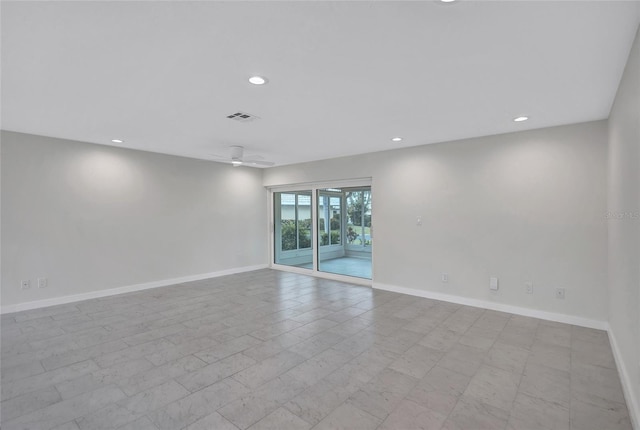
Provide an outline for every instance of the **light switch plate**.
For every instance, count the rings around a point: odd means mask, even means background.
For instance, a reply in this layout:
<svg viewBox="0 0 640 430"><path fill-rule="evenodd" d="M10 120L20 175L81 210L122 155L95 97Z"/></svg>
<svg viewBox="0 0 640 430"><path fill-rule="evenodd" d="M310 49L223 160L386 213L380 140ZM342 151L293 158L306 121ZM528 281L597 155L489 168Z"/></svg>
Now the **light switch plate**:
<svg viewBox="0 0 640 430"><path fill-rule="evenodd" d="M525 292L528 294L533 294L533 283L531 282L526 282L525 285Z"/></svg>

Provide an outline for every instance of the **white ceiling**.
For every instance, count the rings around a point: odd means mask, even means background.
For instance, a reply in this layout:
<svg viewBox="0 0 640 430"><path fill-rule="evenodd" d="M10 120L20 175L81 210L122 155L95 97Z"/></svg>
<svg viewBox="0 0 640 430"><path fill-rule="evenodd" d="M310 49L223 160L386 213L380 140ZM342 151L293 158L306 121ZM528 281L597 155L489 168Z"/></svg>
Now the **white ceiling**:
<svg viewBox="0 0 640 430"><path fill-rule="evenodd" d="M247 155L258 154L279 165L506 132L607 118L640 18L640 1L459 1L453 4L426 1L240 2L2 2L2 129L108 144L115 138L125 139L124 147L209 159L213 153L225 155L228 145L245 145ZM239 123L225 117L239 110L261 117L252 123ZM248 84L247 78L255 74L267 76L270 84L259 87ZM528 122L515 123L511 120L520 114L532 117ZM400 144L389 141L394 136L405 137Z"/></svg>

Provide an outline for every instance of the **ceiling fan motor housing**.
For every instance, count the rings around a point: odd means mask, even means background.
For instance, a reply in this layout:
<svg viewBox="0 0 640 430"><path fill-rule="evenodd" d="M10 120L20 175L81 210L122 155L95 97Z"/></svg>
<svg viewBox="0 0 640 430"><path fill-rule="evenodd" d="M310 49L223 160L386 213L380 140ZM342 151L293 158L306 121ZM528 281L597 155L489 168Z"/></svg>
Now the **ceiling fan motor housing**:
<svg viewBox="0 0 640 430"><path fill-rule="evenodd" d="M230 149L231 154L231 159L235 161L242 161L243 155L243 147L239 146L231 146Z"/></svg>

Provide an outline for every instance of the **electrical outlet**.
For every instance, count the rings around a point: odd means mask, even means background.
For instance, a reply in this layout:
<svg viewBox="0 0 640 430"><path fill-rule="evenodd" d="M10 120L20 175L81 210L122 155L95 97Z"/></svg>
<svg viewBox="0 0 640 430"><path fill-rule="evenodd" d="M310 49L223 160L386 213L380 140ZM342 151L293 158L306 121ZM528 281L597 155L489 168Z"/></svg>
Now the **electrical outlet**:
<svg viewBox="0 0 640 430"><path fill-rule="evenodd" d="M533 283L531 282L526 282L525 285L525 292L528 294L533 294Z"/></svg>
<svg viewBox="0 0 640 430"><path fill-rule="evenodd" d="M30 280L22 280L21 283L21 289L29 289L30 287Z"/></svg>
<svg viewBox="0 0 640 430"><path fill-rule="evenodd" d="M448 274L446 273L442 273L441 277L441 281L444 283L447 283L448 281Z"/></svg>
<svg viewBox="0 0 640 430"><path fill-rule="evenodd" d="M47 278L38 278L38 288L43 288L47 287L48 283Z"/></svg>
<svg viewBox="0 0 640 430"><path fill-rule="evenodd" d="M494 290L494 291L498 290L498 278L496 277L491 277L490 280L490 290Z"/></svg>
<svg viewBox="0 0 640 430"><path fill-rule="evenodd" d="M416 225L418 226L422 226L422 216L417 216L416 219Z"/></svg>
<svg viewBox="0 0 640 430"><path fill-rule="evenodd" d="M563 288L556 288L556 290L555 297L558 299L565 299L565 289Z"/></svg>

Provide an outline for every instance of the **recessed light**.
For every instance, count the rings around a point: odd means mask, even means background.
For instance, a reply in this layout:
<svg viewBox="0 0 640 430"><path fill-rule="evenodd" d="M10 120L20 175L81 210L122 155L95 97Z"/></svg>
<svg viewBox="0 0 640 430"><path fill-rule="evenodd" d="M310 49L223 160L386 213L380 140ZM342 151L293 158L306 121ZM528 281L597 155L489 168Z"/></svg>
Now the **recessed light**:
<svg viewBox="0 0 640 430"><path fill-rule="evenodd" d="M401 137L395 137L391 139L394 142L399 142L403 140L403 138Z"/></svg>
<svg viewBox="0 0 640 430"><path fill-rule="evenodd" d="M114 143L124 143L124 141L120 139L112 139L111 141Z"/></svg>
<svg viewBox="0 0 640 430"><path fill-rule="evenodd" d="M268 82L266 78L261 76L253 76L249 78L249 82L252 84L257 85L262 85L267 83Z"/></svg>
<svg viewBox="0 0 640 430"><path fill-rule="evenodd" d="M527 116L520 116L513 119L514 122L521 122L525 121L529 119Z"/></svg>
<svg viewBox="0 0 640 430"><path fill-rule="evenodd" d="M452 3L456 1L457 0L439 0L443 3Z"/></svg>

